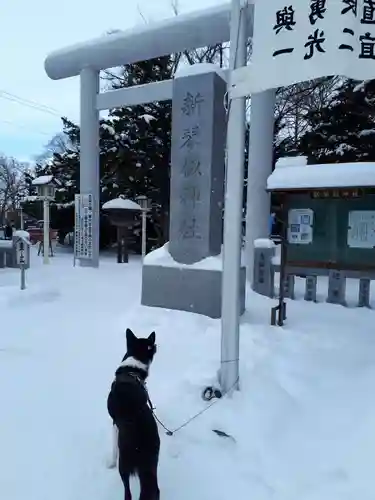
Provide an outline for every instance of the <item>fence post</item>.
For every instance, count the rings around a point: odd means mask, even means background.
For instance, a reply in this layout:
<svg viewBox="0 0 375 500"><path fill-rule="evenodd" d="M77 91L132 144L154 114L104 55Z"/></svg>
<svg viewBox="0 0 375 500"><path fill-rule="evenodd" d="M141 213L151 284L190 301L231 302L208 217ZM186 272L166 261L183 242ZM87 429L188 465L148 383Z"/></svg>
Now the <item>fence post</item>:
<svg viewBox="0 0 375 500"><path fill-rule="evenodd" d="M293 300L295 299L295 276L290 274L285 275L284 285L283 283L284 289L284 296Z"/></svg>
<svg viewBox="0 0 375 500"><path fill-rule="evenodd" d="M306 276L305 285L305 291L304 300L306 301L310 301L317 302L317 276Z"/></svg>
<svg viewBox="0 0 375 500"><path fill-rule="evenodd" d="M370 303L370 292L371 280L368 278L360 278L359 283L358 308L359 307L364 307L371 308Z"/></svg>
<svg viewBox="0 0 375 500"><path fill-rule="evenodd" d="M347 305L346 300L346 277L342 271L334 270L330 270L329 275L328 296L326 301L327 303L338 304L345 306Z"/></svg>

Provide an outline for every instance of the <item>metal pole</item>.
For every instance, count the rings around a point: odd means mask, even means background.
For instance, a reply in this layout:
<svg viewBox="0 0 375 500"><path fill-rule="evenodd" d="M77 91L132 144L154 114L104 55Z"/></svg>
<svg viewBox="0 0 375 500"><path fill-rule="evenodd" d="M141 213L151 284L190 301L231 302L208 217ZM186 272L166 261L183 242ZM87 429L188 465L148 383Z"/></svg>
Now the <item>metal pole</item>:
<svg viewBox="0 0 375 500"><path fill-rule="evenodd" d="M21 290L25 290L26 289L25 274L25 265L23 264L21 264Z"/></svg>
<svg viewBox="0 0 375 500"><path fill-rule="evenodd" d="M43 263L45 264L49 264L49 209L49 201L47 197L45 197L43 201L43 256Z"/></svg>
<svg viewBox="0 0 375 500"><path fill-rule="evenodd" d="M247 278L251 284L253 279L254 257L254 241L259 238L266 238L269 236L268 232L270 212L270 194L266 191L267 179L272 172L273 156L273 142L275 99L275 90L271 89L251 96L250 134L248 168L247 191L246 230L246 246L245 250L247 270Z"/></svg>
<svg viewBox="0 0 375 500"><path fill-rule="evenodd" d="M223 272L222 289L222 312L221 325L222 329L220 383L224 393L229 394L234 390L239 388L239 318L240 314L239 303L241 256L242 238L242 215L244 164L245 127L245 97L230 101L228 111L226 185L224 220ZM232 0L230 44L230 70L247 64L247 19L246 12L241 6L241 0Z"/></svg>
<svg viewBox="0 0 375 500"><path fill-rule="evenodd" d="M24 230L24 219L23 208L21 204L20 209L20 222L21 230Z"/></svg>
<svg viewBox="0 0 375 500"><path fill-rule="evenodd" d="M147 219L146 218L146 210L148 209L143 208L142 211L142 261L143 261L146 254L146 223Z"/></svg>
<svg viewBox="0 0 375 500"><path fill-rule="evenodd" d="M100 175L99 168L99 113L96 107L96 102L99 89L99 72L89 67L82 69L80 76L80 180L80 194L92 194L93 198L92 231L92 260L80 259L80 266L99 267L99 249L100 211L99 188Z"/></svg>

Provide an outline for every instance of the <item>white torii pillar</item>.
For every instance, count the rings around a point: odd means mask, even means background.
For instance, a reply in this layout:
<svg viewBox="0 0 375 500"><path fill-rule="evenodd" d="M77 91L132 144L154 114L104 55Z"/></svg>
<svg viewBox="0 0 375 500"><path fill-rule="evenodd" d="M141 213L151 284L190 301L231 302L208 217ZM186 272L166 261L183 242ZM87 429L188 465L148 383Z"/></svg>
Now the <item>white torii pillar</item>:
<svg viewBox="0 0 375 500"><path fill-rule="evenodd" d="M84 267L99 267L99 244L100 222L100 169L99 160L100 156L99 145L99 112L97 108L97 98L99 91L99 71L89 67L84 67L80 73L80 194L93 194L92 239L92 259L88 260L84 259L80 259L80 265Z"/></svg>
<svg viewBox="0 0 375 500"><path fill-rule="evenodd" d="M243 96L229 101L227 135L226 187L225 194L224 217L223 259L221 338L221 365L219 379L224 394L228 394L239 388L239 361L240 283L241 251L242 243L242 217L243 201L244 167L246 100ZM230 43L230 70L247 65L248 20L246 10L246 3L239 0L232 0Z"/></svg>
<svg viewBox="0 0 375 500"><path fill-rule="evenodd" d="M271 89L251 96L251 105L248 168L247 193L246 228L246 245L245 249L247 273L247 278L252 284L253 276L254 246L254 241L259 238L267 238L269 234L270 196L266 191L267 179L272 172L273 158L273 140L274 124L275 102L275 90Z"/></svg>

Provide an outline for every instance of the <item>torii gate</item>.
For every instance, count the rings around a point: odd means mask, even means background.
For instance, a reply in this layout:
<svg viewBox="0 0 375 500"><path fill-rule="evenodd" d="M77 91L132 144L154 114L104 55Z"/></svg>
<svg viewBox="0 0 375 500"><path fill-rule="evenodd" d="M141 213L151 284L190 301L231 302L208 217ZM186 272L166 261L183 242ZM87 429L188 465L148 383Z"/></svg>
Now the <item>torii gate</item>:
<svg viewBox="0 0 375 500"><path fill-rule="evenodd" d="M80 75L80 194L93 194L93 257L91 261L81 261L81 265L99 266L99 145L99 111L120 106L128 106L172 99L172 80L165 81L99 93L99 71L109 68L230 41L230 71L247 65L247 43L253 32L253 20L254 6L247 0L232 0L231 4L227 3L217 7L174 17L168 20L139 27L123 32L113 34L53 52L46 58L45 67L48 77L57 80ZM227 139L227 161L224 227L223 283L222 296L222 361L230 359L232 363L222 363L220 382L225 393L238 387L239 329L239 287L242 240L242 211L244 172L245 98L239 97L232 101L229 108ZM247 201L246 247L248 276L252 275L254 239L268 236L269 196L266 192L266 180L272 169L272 150L274 115L274 90L268 90L253 96L251 106L251 122Z"/></svg>

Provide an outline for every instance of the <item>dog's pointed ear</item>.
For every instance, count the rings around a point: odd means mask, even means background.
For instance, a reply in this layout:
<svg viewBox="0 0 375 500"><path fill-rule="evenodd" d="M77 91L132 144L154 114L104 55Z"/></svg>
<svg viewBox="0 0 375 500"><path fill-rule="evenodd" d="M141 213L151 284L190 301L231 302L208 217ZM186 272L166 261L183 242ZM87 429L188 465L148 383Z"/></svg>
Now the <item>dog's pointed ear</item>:
<svg viewBox="0 0 375 500"><path fill-rule="evenodd" d="M156 336L156 334L154 330L149 336L148 339L151 344L155 344Z"/></svg>
<svg viewBox="0 0 375 500"><path fill-rule="evenodd" d="M127 327L126 334L127 345L131 345L134 340L136 339L136 337L132 331L128 328Z"/></svg>

